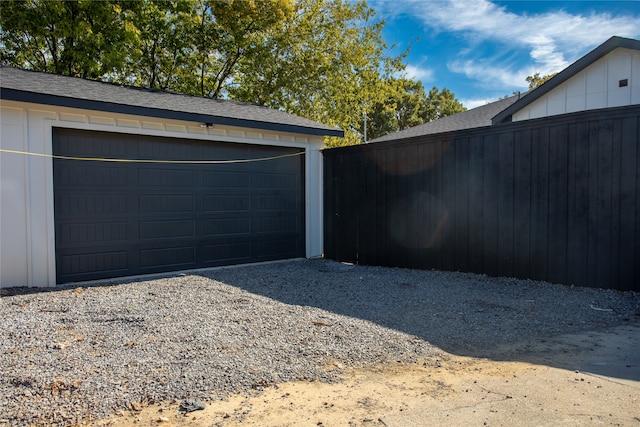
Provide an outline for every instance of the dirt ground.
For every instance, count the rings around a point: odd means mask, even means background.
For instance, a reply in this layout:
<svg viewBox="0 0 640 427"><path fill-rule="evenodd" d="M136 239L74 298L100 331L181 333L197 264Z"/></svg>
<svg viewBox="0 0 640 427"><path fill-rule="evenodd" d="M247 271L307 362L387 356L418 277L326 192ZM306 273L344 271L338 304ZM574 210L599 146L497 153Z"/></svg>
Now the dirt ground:
<svg viewBox="0 0 640 427"><path fill-rule="evenodd" d="M392 364L347 372L342 382L331 384L315 382L292 382L268 386L250 396L234 396L226 400L207 402L204 410L183 414L178 412L180 401L143 407L138 411L123 412L98 424L104 426L349 426L424 426L428 425L529 426L574 426L595 425L640 426L640 325L633 323L605 331L595 331L556 337L497 349L493 358L469 358L441 352L440 357L409 365ZM327 369L342 368L339 364L328 364Z"/></svg>

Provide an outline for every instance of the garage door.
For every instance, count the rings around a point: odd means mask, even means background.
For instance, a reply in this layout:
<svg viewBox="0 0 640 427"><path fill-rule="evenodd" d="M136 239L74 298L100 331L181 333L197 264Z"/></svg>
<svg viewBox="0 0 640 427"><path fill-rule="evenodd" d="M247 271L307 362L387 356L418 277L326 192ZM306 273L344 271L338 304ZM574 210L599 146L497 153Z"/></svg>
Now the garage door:
<svg viewBox="0 0 640 427"><path fill-rule="evenodd" d="M299 257L304 256L305 238L304 213L304 161L299 149L291 148L127 135L122 134L55 129L53 137L53 153L57 156L92 158L149 159L163 161L150 163L89 161L57 158L53 160L56 239L56 266L58 283ZM219 164L188 164L170 162L177 160L195 161L208 160L229 161ZM261 159L276 157L276 159L248 162L234 162L234 160Z"/></svg>

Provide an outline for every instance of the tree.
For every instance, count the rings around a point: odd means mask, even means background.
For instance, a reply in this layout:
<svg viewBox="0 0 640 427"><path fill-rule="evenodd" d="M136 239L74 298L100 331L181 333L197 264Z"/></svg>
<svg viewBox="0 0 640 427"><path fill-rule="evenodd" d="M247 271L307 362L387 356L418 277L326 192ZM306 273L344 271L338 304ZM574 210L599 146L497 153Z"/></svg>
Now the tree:
<svg viewBox="0 0 640 427"><path fill-rule="evenodd" d="M540 86L558 74L559 73L553 73L548 75L540 76L539 72L535 74L531 76L527 76L525 80L529 83L529 90L532 90Z"/></svg>
<svg viewBox="0 0 640 427"><path fill-rule="evenodd" d="M372 138L459 111L462 106L448 90L432 89L427 96L421 83L405 78L397 78L405 68L403 61L408 51L396 57L389 57L382 33L384 22L376 19L375 11L362 0L157 0L138 1L118 0L18 0L4 3L0 9L1 29L0 57L3 63L38 70L215 98L227 98L271 107L344 129L346 138L327 138L327 145L347 145L362 142L365 129L364 118L366 113L368 137Z"/></svg>
<svg viewBox="0 0 640 427"><path fill-rule="evenodd" d="M360 142L363 133L362 118L368 108L384 99L388 90L386 77L405 68L399 58L388 58L384 53L386 46L381 34L384 23L375 21L375 11L367 6L364 1L347 2L315 0L301 0L296 3L292 14L262 35L262 48L258 55L240 60L240 70L229 90L231 98L280 109L344 129L346 134L344 139L328 139L328 145L346 145Z"/></svg>
<svg viewBox="0 0 640 427"><path fill-rule="evenodd" d="M131 83L139 86L164 90L179 90L185 80L191 78L194 66L193 53L193 27L196 20L196 0L152 0L141 2L130 2L130 8L122 13L123 28L129 28L132 34L124 56L124 67L120 72L109 75L108 78L122 83Z"/></svg>
<svg viewBox="0 0 640 427"><path fill-rule="evenodd" d="M125 59L124 53L127 40L130 35L123 27L120 18L121 7L128 3L84 0L74 1L52 0L43 1L31 0L18 0L14 1L3 1L0 10L0 36L2 40L0 52L0 60L5 64L65 75L94 79L101 79L105 74L121 68Z"/></svg>
<svg viewBox="0 0 640 427"><path fill-rule="evenodd" d="M424 123L423 115L425 114L427 102L427 97L422 84L420 81L415 81L404 78L391 78L387 80L388 87L383 100L373 105L368 115L367 131L368 139L374 139L378 137Z"/></svg>
<svg viewBox="0 0 640 427"><path fill-rule="evenodd" d="M264 50L262 42L263 34L292 14L293 7L292 0L208 0L200 3L198 7L198 18L194 44L196 55L198 73L197 78L197 91L190 90L202 96L218 98L226 94L227 87L238 75L238 68L241 61L253 63L254 57Z"/></svg>
<svg viewBox="0 0 640 427"><path fill-rule="evenodd" d="M151 0L131 3L132 7L124 16L124 23L135 30L135 41L129 46L125 71L110 78L122 82L134 82L138 85L215 98L227 96L226 86L236 77L239 61L244 60L251 62L250 58L263 48L255 39L271 26L285 18L292 9L291 0L216 0Z"/></svg>
<svg viewBox="0 0 640 427"><path fill-rule="evenodd" d="M434 86L430 91L427 97L427 110L426 115L423 116L426 122L431 121L467 110L455 97L455 95L446 88L445 88L440 91Z"/></svg>
<svg viewBox="0 0 640 427"><path fill-rule="evenodd" d="M405 79L393 80L395 90L389 92L388 98L382 103L375 105L368 124L368 133L371 139L431 121L466 110L466 109L447 88L440 90L434 86L427 95L421 82Z"/></svg>

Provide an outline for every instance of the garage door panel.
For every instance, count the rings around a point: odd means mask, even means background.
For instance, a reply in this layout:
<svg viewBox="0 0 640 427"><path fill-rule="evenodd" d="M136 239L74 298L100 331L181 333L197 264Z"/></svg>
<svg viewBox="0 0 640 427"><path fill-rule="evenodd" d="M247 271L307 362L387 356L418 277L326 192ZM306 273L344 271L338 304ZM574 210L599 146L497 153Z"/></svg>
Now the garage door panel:
<svg viewBox="0 0 640 427"><path fill-rule="evenodd" d="M203 196L203 211L215 213L216 212L238 213L245 212L250 212L251 208L251 195L222 195L212 194Z"/></svg>
<svg viewBox="0 0 640 427"><path fill-rule="evenodd" d="M297 200L296 196L290 196L277 194L275 195L259 195L255 197L256 210L260 212L287 212L295 207Z"/></svg>
<svg viewBox="0 0 640 427"><path fill-rule="evenodd" d="M242 218L231 218L209 219L205 219L203 222L203 229L202 233L203 237L215 236L219 237L223 236L244 235L250 235L251 231L251 219L247 217Z"/></svg>
<svg viewBox="0 0 640 427"><path fill-rule="evenodd" d="M193 244L189 246L177 247L141 249L139 253L140 257L140 268L151 267L172 267L191 268L196 266L196 248Z"/></svg>
<svg viewBox="0 0 640 427"><path fill-rule="evenodd" d="M304 159L300 156L289 156L274 160L228 164L118 163L54 160L54 195L56 230L56 266L58 283L278 259L304 256ZM75 157L88 157L169 160L243 160L295 154L299 149L209 142L57 129L54 133L54 154Z"/></svg>
<svg viewBox="0 0 640 427"><path fill-rule="evenodd" d="M57 213L67 218L77 217L84 218L90 215L125 215L129 210L128 194L108 194L104 193L98 194L82 194L80 189L78 193L58 194L55 201L56 205Z"/></svg>
<svg viewBox="0 0 640 427"><path fill-rule="evenodd" d="M258 234L265 234L274 233L278 234L285 233L295 233L300 227L299 221L297 217L289 216L279 216L275 217L263 217L255 219L255 232Z"/></svg>
<svg viewBox="0 0 640 427"><path fill-rule="evenodd" d="M201 145L197 142L192 140L180 140L180 144L176 144L177 139L165 138L151 138L139 136L132 145L136 153L136 157L140 159L161 160L201 160L203 152ZM127 144L126 140L120 143Z"/></svg>
<svg viewBox="0 0 640 427"><path fill-rule="evenodd" d="M295 257L299 243L298 239L293 237L288 239L279 239L255 242L255 255L258 260L269 260L287 258Z"/></svg>
<svg viewBox="0 0 640 427"><path fill-rule="evenodd" d="M128 251L123 250L117 251L108 251L92 253L69 254L60 256L61 266L65 274L73 281L74 278L78 280L89 280L91 278L98 277L126 272L129 267L129 260ZM84 279L87 273L91 273L90 278Z"/></svg>
<svg viewBox="0 0 640 427"><path fill-rule="evenodd" d="M110 189L117 187L126 187L129 183L126 173L126 168L115 166L104 166L98 167L90 165L87 161L87 165L80 165L71 169L58 169L54 179L60 187L72 185L75 188L79 186L88 187L102 187Z"/></svg>
<svg viewBox="0 0 640 427"><path fill-rule="evenodd" d="M141 241L153 239L186 238L196 238L196 219L191 220L174 220L152 221L143 221L139 223L139 238Z"/></svg>
<svg viewBox="0 0 640 427"><path fill-rule="evenodd" d="M238 242L210 243L204 245L203 255L204 257L203 262L207 265L224 265L234 263L249 262L252 260L251 245L251 241L236 241Z"/></svg>
<svg viewBox="0 0 640 427"><path fill-rule="evenodd" d="M263 173L255 175L255 181L253 187L257 189L267 189L290 190L294 192L298 189L300 184L298 181L298 177L294 174L267 174Z"/></svg>
<svg viewBox="0 0 640 427"><path fill-rule="evenodd" d="M138 200L140 213L176 213L195 212L195 195L173 194L168 194L146 194L140 195Z"/></svg>
<svg viewBox="0 0 640 427"><path fill-rule="evenodd" d="M63 245L71 245L78 244L85 245L89 243L103 243L115 241L118 242L128 240L128 222L88 222L86 223L68 223L60 224L59 229L61 233L59 237L60 241Z"/></svg>
<svg viewBox="0 0 640 427"><path fill-rule="evenodd" d="M203 174L203 186L216 189L220 188L237 190L236 189L251 189L251 174L247 172L223 172L205 171Z"/></svg>
<svg viewBox="0 0 640 427"><path fill-rule="evenodd" d="M79 157L104 158L132 158L137 154L135 144L128 144L123 141L118 141L115 137L109 138L111 144L105 144L105 139L103 135L86 133L82 134L78 133L74 134L66 133L64 140L57 141L55 154L60 156Z"/></svg>
<svg viewBox="0 0 640 427"><path fill-rule="evenodd" d="M193 187L197 175L191 170L151 168L140 168L138 175L139 179L137 183L141 186L154 188L157 187L161 188L172 187Z"/></svg>

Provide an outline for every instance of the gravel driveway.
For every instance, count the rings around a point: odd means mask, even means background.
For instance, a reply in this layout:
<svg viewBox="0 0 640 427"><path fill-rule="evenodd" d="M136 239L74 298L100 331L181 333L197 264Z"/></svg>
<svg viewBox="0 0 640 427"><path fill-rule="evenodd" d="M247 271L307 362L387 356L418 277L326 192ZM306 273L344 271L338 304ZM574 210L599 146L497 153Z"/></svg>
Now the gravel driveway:
<svg viewBox="0 0 640 427"><path fill-rule="evenodd" d="M459 355L502 358L497 347L563 333L593 330L640 320L640 293L570 287L540 282L458 273L352 266L325 260L301 260L221 269L127 282L112 281L90 286L41 290L1 289L0 392L0 425L42 424L65 425L104 418L115 411L173 399L196 398L212 400L290 380L338 381L346 368L370 366L391 361L405 363L436 358L439 348Z"/></svg>

